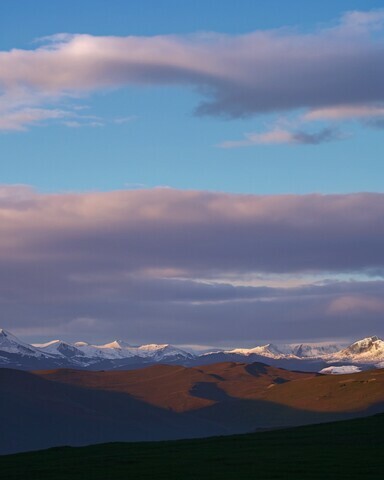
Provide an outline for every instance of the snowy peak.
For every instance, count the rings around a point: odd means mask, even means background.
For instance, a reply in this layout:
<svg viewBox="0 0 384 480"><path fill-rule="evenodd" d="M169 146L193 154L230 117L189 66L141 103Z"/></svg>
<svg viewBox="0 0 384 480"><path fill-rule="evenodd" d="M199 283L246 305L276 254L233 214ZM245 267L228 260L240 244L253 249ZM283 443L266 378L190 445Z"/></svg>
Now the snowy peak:
<svg viewBox="0 0 384 480"><path fill-rule="evenodd" d="M338 352L333 356L336 358L351 358L355 361L360 362L375 362L384 361L384 341L376 336L371 336L355 342L345 349Z"/></svg>
<svg viewBox="0 0 384 480"><path fill-rule="evenodd" d="M151 344L138 346L134 346L123 340L114 340L116 341L101 345L93 345L83 342L77 342L73 345L83 352L89 358L112 359L126 359L134 357L138 357L144 359L153 360L157 362L174 358L180 358L191 359L195 357L193 355L183 350L168 344Z"/></svg>
<svg viewBox="0 0 384 480"><path fill-rule="evenodd" d="M126 349L131 349L132 347L130 344L123 340L115 340L112 342L107 344L96 346L98 348L117 349L121 350Z"/></svg>
<svg viewBox="0 0 384 480"><path fill-rule="evenodd" d="M10 341L18 343L24 343L19 340L19 339L9 332L3 329L0 329L0 345L3 343Z"/></svg>
<svg viewBox="0 0 384 480"><path fill-rule="evenodd" d="M326 355L337 352L340 348L340 346L335 344L293 344L275 345L270 343L265 345L259 346L249 349L235 349L226 353L234 353L248 356L254 354L277 359L294 357L299 359L302 358L320 358Z"/></svg>
<svg viewBox="0 0 384 480"><path fill-rule="evenodd" d="M9 332L3 329L0 329L0 352L3 352L13 354L18 354L24 356L32 356L34 357L39 356L44 355L32 346L25 343L20 340L15 336Z"/></svg>
<svg viewBox="0 0 384 480"><path fill-rule="evenodd" d="M284 354L276 345L272 344L265 344L267 345L258 346L248 349L235 349L225 352L226 353L243 355L248 356L253 355L257 355L264 356L270 358L281 358Z"/></svg>
<svg viewBox="0 0 384 480"><path fill-rule="evenodd" d="M174 358L187 358L191 359L194 358L194 355L179 348L168 344L149 344L138 347L138 352L139 356L150 357L154 357L158 361Z"/></svg>
<svg viewBox="0 0 384 480"><path fill-rule="evenodd" d="M344 352L349 352L353 354L360 354L369 352L382 351L384 347L384 342L376 336L372 336L358 341L349 346Z"/></svg>
<svg viewBox="0 0 384 480"><path fill-rule="evenodd" d="M326 355L335 353L340 350L340 346L335 344L322 345L320 344L300 344L292 346L292 354L300 358L320 358Z"/></svg>
<svg viewBox="0 0 384 480"><path fill-rule="evenodd" d="M99 349L111 358L127 358L135 356L142 358L150 358L159 361L167 358L178 356L188 358L195 358L191 354L169 344L150 344L138 346L133 346L123 340L116 340L107 344L96 346L92 346L92 348Z"/></svg>
<svg viewBox="0 0 384 480"><path fill-rule="evenodd" d="M83 352L74 346L63 341L59 340L54 340L48 343L40 344L34 344L33 346L41 350L50 354L57 355L61 355L70 358L78 356L84 356Z"/></svg>

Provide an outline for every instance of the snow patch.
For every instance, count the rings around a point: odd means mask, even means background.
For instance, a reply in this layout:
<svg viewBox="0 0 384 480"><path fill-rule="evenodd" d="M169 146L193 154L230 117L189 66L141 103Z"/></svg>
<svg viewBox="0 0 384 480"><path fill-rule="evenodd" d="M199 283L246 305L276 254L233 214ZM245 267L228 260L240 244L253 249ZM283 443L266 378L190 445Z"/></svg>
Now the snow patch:
<svg viewBox="0 0 384 480"><path fill-rule="evenodd" d="M323 369L318 373L327 374L344 374L357 373L362 371L359 367L351 365L347 365L343 366L330 366Z"/></svg>

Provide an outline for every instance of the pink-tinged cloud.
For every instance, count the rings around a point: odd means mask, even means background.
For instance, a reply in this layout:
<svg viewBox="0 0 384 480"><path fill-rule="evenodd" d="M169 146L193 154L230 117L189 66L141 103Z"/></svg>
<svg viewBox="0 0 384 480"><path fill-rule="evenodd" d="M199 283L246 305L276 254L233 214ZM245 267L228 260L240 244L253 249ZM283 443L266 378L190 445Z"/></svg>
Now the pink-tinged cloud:
<svg viewBox="0 0 384 480"><path fill-rule="evenodd" d="M323 108L310 111L304 115L303 119L309 121L318 120L337 120L360 119L384 117L384 106L374 105L343 105L335 107Z"/></svg>
<svg viewBox="0 0 384 480"><path fill-rule="evenodd" d="M336 27L319 29L312 33L301 33L291 30L258 31L243 35L227 35L207 33L184 36L176 35L145 37L99 37L83 34L60 34L43 40L42 46L33 50L16 49L0 52L0 114L6 117L26 108L48 108L67 96L77 97L98 90L132 85L155 86L161 85L180 86L197 90L204 97L197 109L197 114L222 115L237 117L263 113L307 108L312 110L345 106L381 104L384 100L384 49L381 35L384 21L383 11L368 12L351 12L343 16Z"/></svg>
<svg viewBox="0 0 384 480"><path fill-rule="evenodd" d="M384 300L380 298L370 297L359 295L353 296L342 296L331 301L329 308L329 312L332 314L358 314L370 312L377 313L384 315Z"/></svg>

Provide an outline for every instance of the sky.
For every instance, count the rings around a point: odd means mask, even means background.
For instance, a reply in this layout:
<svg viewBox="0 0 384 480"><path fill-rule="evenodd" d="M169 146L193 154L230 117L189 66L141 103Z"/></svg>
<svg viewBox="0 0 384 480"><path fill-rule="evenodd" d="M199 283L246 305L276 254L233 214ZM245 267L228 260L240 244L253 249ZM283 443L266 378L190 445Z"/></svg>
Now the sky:
<svg viewBox="0 0 384 480"><path fill-rule="evenodd" d="M0 3L0 267L1 326L29 341L41 341L59 337L68 340L107 341L122 337L132 343L152 342L228 346L250 346L264 342L351 340L374 334L384 336L384 255L384 167L384 9L381 1L231 0L183 2L172 0L92 1L5 0Z"/></svg>

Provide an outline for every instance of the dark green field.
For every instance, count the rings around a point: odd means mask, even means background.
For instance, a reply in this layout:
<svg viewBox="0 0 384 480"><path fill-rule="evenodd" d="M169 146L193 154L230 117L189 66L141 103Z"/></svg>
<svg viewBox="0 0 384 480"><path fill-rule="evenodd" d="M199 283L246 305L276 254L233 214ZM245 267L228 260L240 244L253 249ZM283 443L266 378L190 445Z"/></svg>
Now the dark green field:
<svg viewBox="0 0 384 480"><path fill-rule="evenodd" d="M65 447L36 452L0 457L0 477L8 480L19 479L85 480L154 479L263 479L384 479L384 414L371 417L327 424L264 432L253 434L197 440L149 443L117 443L78 448Z"/></svg>

